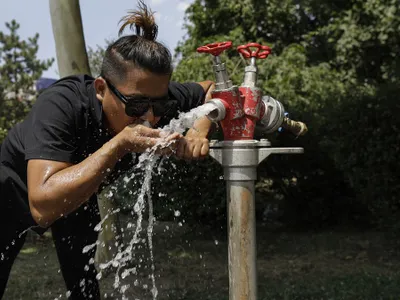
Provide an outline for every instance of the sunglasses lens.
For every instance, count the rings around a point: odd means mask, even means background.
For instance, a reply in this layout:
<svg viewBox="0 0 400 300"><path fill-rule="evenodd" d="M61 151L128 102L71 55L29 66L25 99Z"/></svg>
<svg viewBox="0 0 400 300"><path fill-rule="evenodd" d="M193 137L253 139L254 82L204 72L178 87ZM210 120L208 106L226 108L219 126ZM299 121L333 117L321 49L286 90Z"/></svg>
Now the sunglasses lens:
<svg viewBox="0 0 400 300"><path fill-rule="evenodd" d="M153 102L151 105L149 101L136 101L128 102L125 106L125 111L128 116L133 117L138 117L143 116L149 109L152 105L154 115L158 117L165 116L166 114L171 115L176 113L177 107L177 100L169 100L167 101L161 101Z"/></svg>
<svg viewBox="0 0 400 300"><path fill-rule="evenodd" d="M143 115L148 111L149 107L149 103L147 102L130 102L125 105L125 111L128 116L133 117L139 117Z"/></svg>

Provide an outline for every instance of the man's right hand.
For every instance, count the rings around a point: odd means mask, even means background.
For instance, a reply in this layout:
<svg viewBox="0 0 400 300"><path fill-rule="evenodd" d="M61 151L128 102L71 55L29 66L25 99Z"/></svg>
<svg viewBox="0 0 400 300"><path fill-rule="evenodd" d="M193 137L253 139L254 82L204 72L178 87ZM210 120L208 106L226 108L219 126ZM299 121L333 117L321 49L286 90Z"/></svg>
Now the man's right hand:
<svg viewBox="0 0 400 300"><path fill-rule="evenodd" d="M130 152L141 153L146 151L147 149L152 148L157 145L160 145L155 152L156 153L162 155L169 155L173 154L176 150L178 140L184 136L178 133L173 133L169 135L165 136L159 129L153 129L140 124L132 124L125 127L115 138L118 142L118 145L123 154Z"/></svg>
<svg viewBox="0 0 400 300"><path fill-rule="evenodd" d="M32 215L37 224L43 227L48 227L56 220L62 216L72 212L89 199L92 194L95 193L108 172L112 169L120 158L125 154L129 152L143 152L159 143L168 146L159 149L154 153L162 155L170 155L176 151L177 141L182 138L181 134L175 133L165 136L160 130L154 129L138 124L133 124L128 126L98 150L76 165L69 163L50 160L33 159L29 160L27 170L27 177L29 202Z"/></svg>

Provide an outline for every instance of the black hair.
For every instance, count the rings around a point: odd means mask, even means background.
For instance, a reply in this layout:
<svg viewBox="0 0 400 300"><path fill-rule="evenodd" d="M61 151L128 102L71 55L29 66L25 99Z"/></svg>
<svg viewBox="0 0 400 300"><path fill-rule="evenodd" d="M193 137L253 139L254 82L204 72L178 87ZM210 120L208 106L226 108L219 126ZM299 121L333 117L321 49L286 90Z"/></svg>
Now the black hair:
<svg viewBox="0 0 400 300"><path fill-rule="evenodd" d="M170 51L161 43L156 41L158 31L158 27L155 22L154 13L140 0L139 1L138 10L130 11L128 15L124 17L119 21L123 23L119 31L119 36L121 36L124 30L128 25L131 29L135 28L136 34L121 37L107 47L103 60L101 71L101 75L109 79L121 82L125 80L127 71L132 67L137 67L161 75L170 75L172 72L172 57Z"/></svg>

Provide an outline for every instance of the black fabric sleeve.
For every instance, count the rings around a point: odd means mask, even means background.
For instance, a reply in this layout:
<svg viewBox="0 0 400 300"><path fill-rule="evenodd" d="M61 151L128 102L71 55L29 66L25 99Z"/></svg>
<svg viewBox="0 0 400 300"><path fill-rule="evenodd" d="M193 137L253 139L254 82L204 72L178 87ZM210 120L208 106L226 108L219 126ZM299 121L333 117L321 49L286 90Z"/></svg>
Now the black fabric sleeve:
<svg viewBox="0 0 400 300"><path fill-rule="evenodd" d="M78 95L73 91L65 87L63 88L51 89L40 95L37 100L30 113L30 130L25 137L25 159L44 159L51 160L74 163L74 155L78 147L77 142L77 135L79 108L77 104L79 102Z"/></svg>
<svg viewBox="0 0 400 300"><path fill-rule="evenodd" d="M191 110L191 109L201 105L204 103L205 96L206 94L203 88L200 84L193 82L182 83L174 82L170 82L169 87L169 95L171 99L178 100L178 108L180 112L186 112Z"/></svg>

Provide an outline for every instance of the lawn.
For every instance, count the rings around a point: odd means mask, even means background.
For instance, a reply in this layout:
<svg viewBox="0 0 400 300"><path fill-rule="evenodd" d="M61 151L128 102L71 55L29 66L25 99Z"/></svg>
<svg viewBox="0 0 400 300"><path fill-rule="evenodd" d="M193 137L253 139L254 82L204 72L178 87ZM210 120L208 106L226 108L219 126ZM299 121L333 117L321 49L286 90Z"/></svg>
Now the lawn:
<svg viewBox="0 0 400 300"><path fill-rule="evenodd" d="M381 299L400 299L400 256L398 239L391 234L383 232L363 232L347 230L339 230L320 232L272 232L260 226L257 233L258 299L350 299L376 300ZM188 230L185 226L178 226L172 223L157 223L153 239L156 286L158 290L158 299L191 300L207 299L214 300L228 299L227 243L224 237L215 233ZM48 234L41 239L30 235L14 266L4 298L8 300L21 299L66 299L66 291L59 269L54 247ZM144 246L138 253L138 271L136 275L129 276L123 281L131 286L124 295L129 299L152 299L150 291L151 286L148 249ZM113 289L114 276L111 274L101 279L101 283L103 299L122 299L121 295Z"/></svg>

